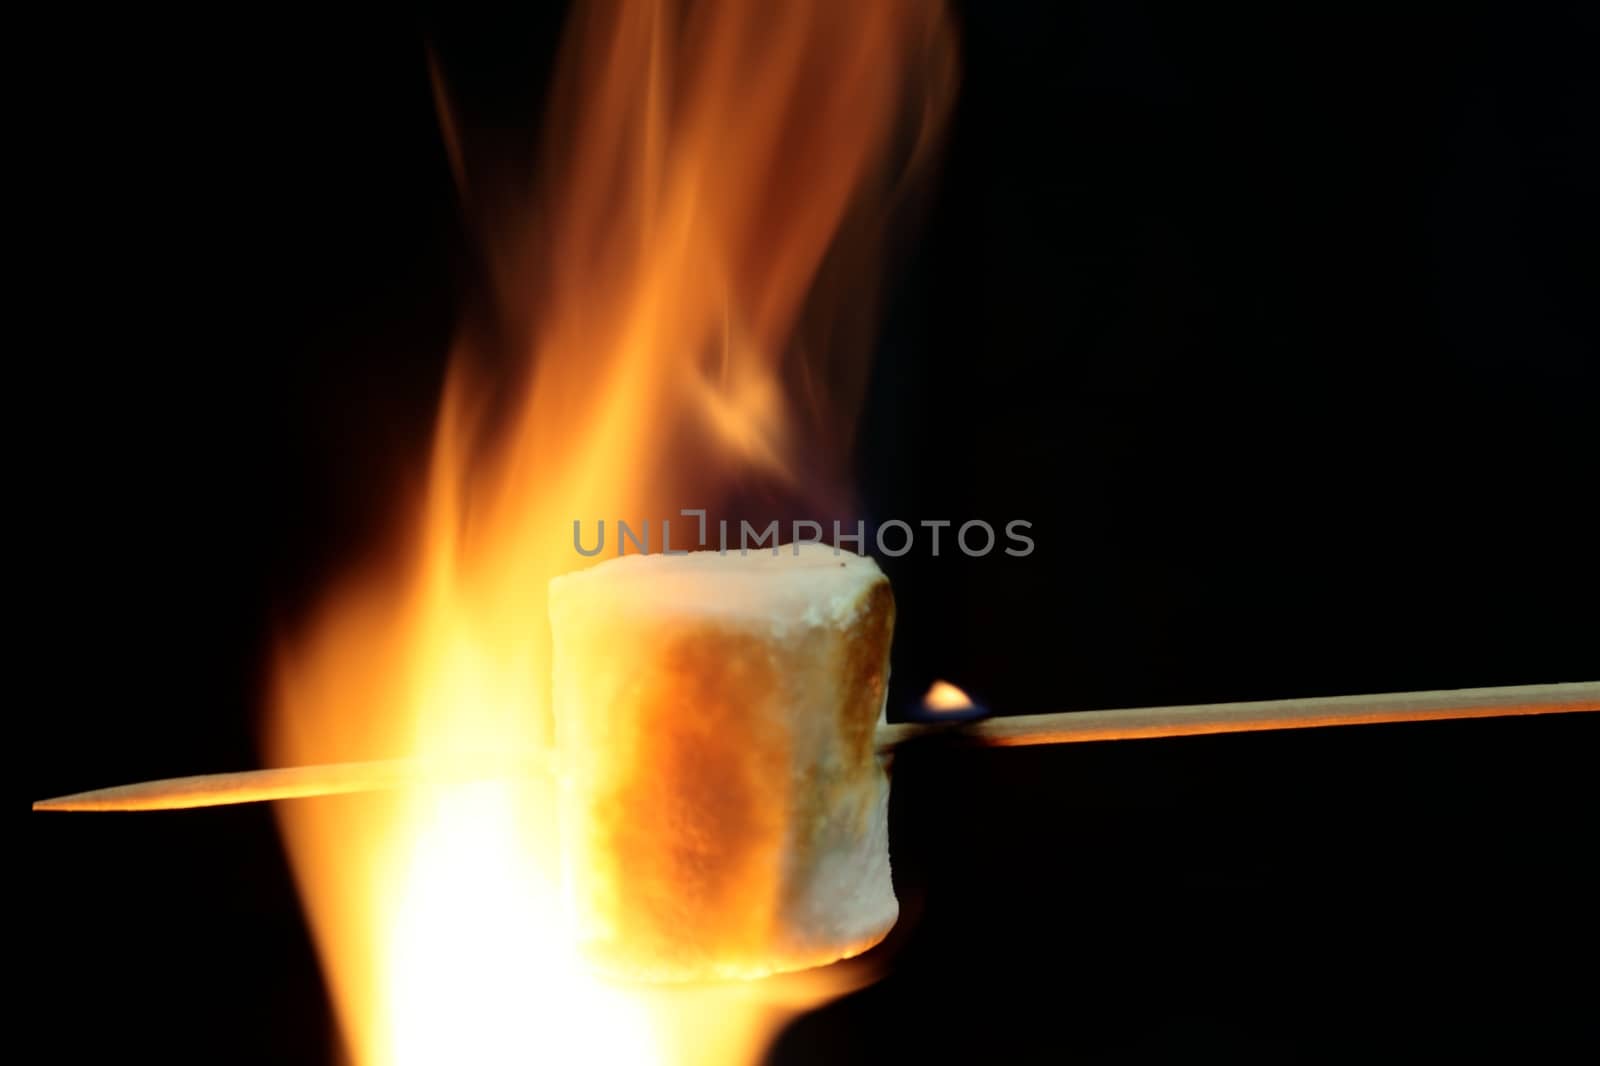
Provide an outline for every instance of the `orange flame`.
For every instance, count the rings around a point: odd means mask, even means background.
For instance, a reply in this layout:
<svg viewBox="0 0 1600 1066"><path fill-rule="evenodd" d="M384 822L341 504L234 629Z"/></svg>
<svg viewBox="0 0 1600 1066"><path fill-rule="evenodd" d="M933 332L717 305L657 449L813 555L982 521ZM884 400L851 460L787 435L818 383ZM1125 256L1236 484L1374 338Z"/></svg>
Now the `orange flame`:
<svg viewBox="0 0 1600 1066"><path fill-rule="evenodd" d="M933 711L952 712L972 709L974 705L969 696L961 689L946 681L938 680L929 688L922 701L924 708Z"/></svg>
<svg viewBox="0 0 1600 1066"><path fill-rule="evenodd" d="M762 484L815 506L840 507L849 425L865 381L862 302L890 203L933 140L954 83L954 48L940 8L930 2L690 4L618 0L586 5L575 19L557 86L544 185L534 203L509 207L481 187L464 188L491 266L490 326L463 336L443 400L425 496L406 542L329 598L307 632L281 650L266 743L273 761L292 764L405 755L462 756L540 748L549 742L547 580L584 562L570 545L573 522L674 517L680 507L724 508L730 493ZM684 1057L662 1019L695 1028L696 1062L752 1057L777 1017L775 994L790 1007L826 996L827 982L759 983L770 991L676 990L642 998L590 978L570 955L555 886L553 783L535 778L283 805L280 818L351 1056L357 1063L670 1062ZM470 360L500 354L481 338L496 337L527 370L519 391L492 388ZM445 116L457 176L470 185L476 162Z"/></svg>

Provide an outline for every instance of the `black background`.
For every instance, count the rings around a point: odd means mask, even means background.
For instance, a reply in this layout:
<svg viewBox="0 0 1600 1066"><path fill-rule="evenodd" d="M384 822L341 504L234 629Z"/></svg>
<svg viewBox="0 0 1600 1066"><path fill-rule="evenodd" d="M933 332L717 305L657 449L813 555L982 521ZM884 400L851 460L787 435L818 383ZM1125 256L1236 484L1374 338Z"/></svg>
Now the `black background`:
<svg viewBox="0 0 1600 1066"><path fill-rule="evenodd" d="M947 676L1003 712L1588 679L1600 673L1593 521L1597 380L1594 17L1575 6L1232 5L997 2L960 8L964 77L943 167L919 236L897 267L864 421L858 480L871 517L1029 519L1039 549L1026 560L914 554L886 562L900 602L895 701ZM23 213L46 237L31 269L46 298L17 312L14 345L41 378L12 399L24 474L13 522L42 543L18 561L29 589L23 666L29 799L118 781L257 765L253 722L272 633L299 620L324 583L379 538L425 455L450 335L475 278L426 82L425 42L433 41L483 124L512 142L537 111L563 12L358 14L284 8L86 21L55 30L29 94L39 131ZM897 761L893 831L898 885L908 911L888 980L791 1026L774 1061L1340 1060L1488 1053L1548 1059L1596 1049L1593 716L980 752L922 746ZM29 1032L48 1061L329 1061L332 1021L268 811L243 809L154 816L29 819L24 867Z"/></svg>

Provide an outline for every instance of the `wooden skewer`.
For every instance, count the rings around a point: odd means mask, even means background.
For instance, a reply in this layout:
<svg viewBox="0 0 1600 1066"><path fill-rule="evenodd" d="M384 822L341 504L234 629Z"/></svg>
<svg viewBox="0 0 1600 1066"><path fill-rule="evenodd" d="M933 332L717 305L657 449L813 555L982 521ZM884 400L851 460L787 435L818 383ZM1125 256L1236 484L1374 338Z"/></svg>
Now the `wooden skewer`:
<svg viewBox="0 0 1600 1066"><path fill-rule="evenodd" d="M538 752L519 756L456 757L446 760L402 759L336 763L170 778L99 789L33 802L34 811L145 811L187 809L375 791L513 777L534 773L548 766L548 759Z"/></svg>
<svg viewBox="0 0 1600 1066"><path fill-rule="evenodd" d="M180 777L105 788L34 802L34 811L140 811L182 809L338 794L400 787L419 779L419 769L414 759L339 763Z"/></svg>
<svg viewBox="0 0 1600 1066"><path fill-rule="evenodd" d="M1600 710L1600 682L1569 683L1157 707L1055 713L983 719L967 723L914 722L881 726L876 737L882 750L922 735L948 730L985 745L1012 746L1169 737L1334 726L1531 715Z"/></svg>
<svg viewBox="0 0 1600 1066"><path fill-rule="evenodd" d="M896 723L878 727L877 747L885 751L919 736L941 733L984 745L1009 746L1131 739L1350 725L1600 711L1600 682L1573 683L1039 714L969 721ZM548 767L549 759L538 752L523 755L441 761L413 759L328 764L165 779L79 793L33 803L35 811L142 811L180 809L380 790L516 776Z"/></svg>

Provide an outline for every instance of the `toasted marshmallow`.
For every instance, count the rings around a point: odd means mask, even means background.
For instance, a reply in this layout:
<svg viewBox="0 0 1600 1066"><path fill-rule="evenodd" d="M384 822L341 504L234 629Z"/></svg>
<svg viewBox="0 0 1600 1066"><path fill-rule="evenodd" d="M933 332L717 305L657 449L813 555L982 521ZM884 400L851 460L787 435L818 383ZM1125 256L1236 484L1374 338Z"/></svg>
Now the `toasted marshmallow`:
<svg viewBox="0 0 1600 1066"><path fill-rule="evenodd" d="M551 581L556 737L560 765L564 873L581 946L597 966L621 976L652 981L745 978L821 965L862 952L886 936L899 914L890 876L887 827L888 781L874 743L886 696L895 603L887 580L872 560L818 544L757 551L624 556Z"/></svg>

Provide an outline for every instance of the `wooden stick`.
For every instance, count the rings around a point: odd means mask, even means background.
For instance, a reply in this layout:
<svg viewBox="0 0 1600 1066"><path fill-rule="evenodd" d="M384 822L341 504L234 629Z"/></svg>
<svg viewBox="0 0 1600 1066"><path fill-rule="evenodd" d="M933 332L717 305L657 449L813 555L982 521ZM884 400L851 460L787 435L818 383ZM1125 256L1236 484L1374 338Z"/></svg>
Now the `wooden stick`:
<svg viewBox="0 0 1600 1066"><path fill-rule="evenodd" d="M983 745L1006 746L1131 739L1347 725L1563 713L1600 710L1600 682L1575 683L1056 713L969 721L898 723L878 727L877 746L883 751L920 736L940 733ZM34 811L141 811L178 809L297 798L516 776L547 768L550 760L539 752L515 756L496 755L480 759L422 760L414 759L330 764L167 779L79 793L33 803Z"/></svg>
<svg viewBox="0 0 1600 1066"><path fill-rule="evenodd" d="M446 760L401 759L338 763L170 778L93 790L35 802L34 811L147 811L185 809L364 792L522 776L549 766L541 752L519 756L456 757Z"/></svg>
<svg viewBox="0 0 1600 1066"><path fill-rule="evenodd" d="M1072 712L989 718L967 723L916 722L887 725L878 730L878 746L883 750L923 735L948 732L985 745L1010 746L1167 737L1364 724L1393 723L1592 711L1600 709L1600 682L1569 683L1346 696Z"/></svg>

